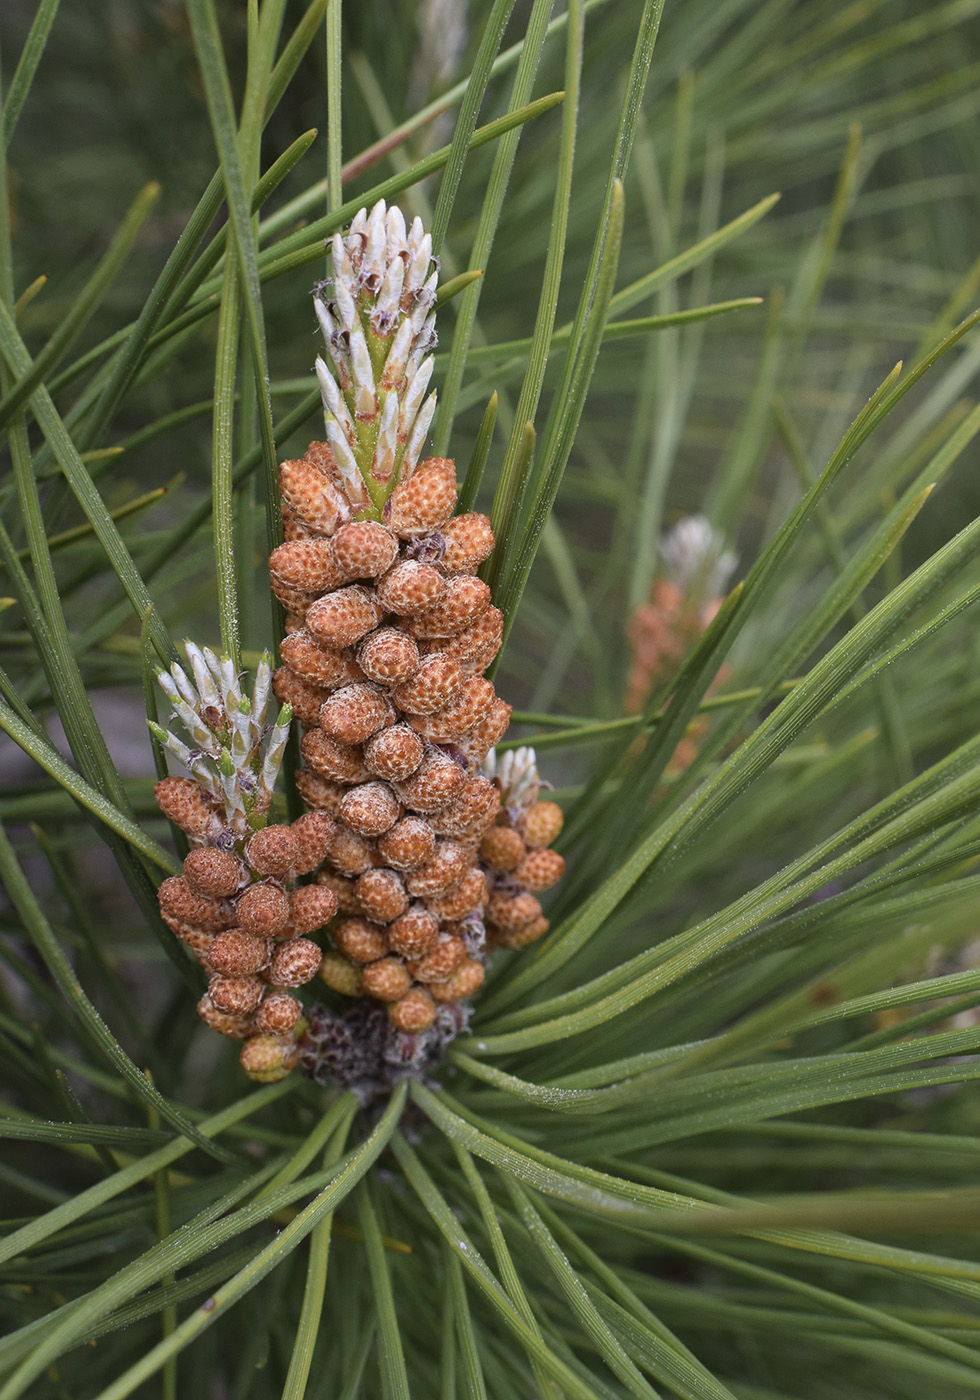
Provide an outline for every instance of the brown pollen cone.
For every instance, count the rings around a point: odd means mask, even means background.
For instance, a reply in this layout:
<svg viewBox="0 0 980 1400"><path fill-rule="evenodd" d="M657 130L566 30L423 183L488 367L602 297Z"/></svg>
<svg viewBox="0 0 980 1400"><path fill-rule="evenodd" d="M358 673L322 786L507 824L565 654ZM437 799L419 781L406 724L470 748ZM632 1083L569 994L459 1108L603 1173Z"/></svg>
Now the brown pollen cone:
<svg viewBox="0 0 980 1400"><path fill-rule="evenodd" d="M177 937L190 947L210 978L208 992L198 1005L199 1015L210 1028L229 1038L245 1042L241 1060L247 1074L263 1082L290 1072L298 1063L298 1044L304 1027L302 1003L287 991L310 981L319 973L322 949L307 936L318 933L338 913L337 893L318 884L295 885L296 876L315 871L342 829L321 811L310 811L290 825L268 825L237 841L233 850L224 845L200 845L187 854L182 875L167 878L158 889L161 914ZM164 790L165 802L176 792L179 803L170 802L169 816L190 815L188 834L209 834L196 818L200 807L190 800L183 780L173 779ZM275 1037L276 1074L269 1073L270 1035Z"/></svg>
<svg viewBox="0 0 980 1400"><path fill-rule="evenodd" d="M242 1042L241 1065L258 1082L275 1082L299 1063L316 1079L322 1064L340 1084L329 1055L353 1040L374 1084L392 1084L391 1065L418 1074L438 1063L446 1043L467 1025L467 1002L482 986L488 946L522 947L548 927L536 895L559 878L563 860L548 849L561 824L560 808L540 801L533 751L521 769L507 753L498 768L492 750L508 728L512 709L485 675L503 643L504 620L478 570L495 547L491 520L477 511L457 512L457 471L451 458L421 456L436 404L428 389L434 366L438 265L421 222L380 201L331 239L332 276L313 290L326 358L317 360L326 438L279 466L284 540L269 556L270 589L287 611L278 671L261 662L252 703L240 694L234 662L187 644L195 685L176 667L160 681L194 744L150 728L195 777L165 779L155 787L159 805L198 848L160 890L161 915L211 977L199 1013L211 1028ZM295 788L308 811L291 825L267 820L291 719L303 726ZM341 1013L303 1004L293 991L317 976L336 997L357 999ZM264 722L270 689L284 708L275 725Z"/></svg>
<svg viewBox="0 0 980 1400"><path fill-rule="evenodd" d="M304 537L269 560L273 579L311 595L283 649L276 693L306 697L301 682L323 693L316 720L302 741L306 767L296 777L303 798L339 822L318 878L337 893L344 918L333 935L341 962L329 956L320 973L334 990L373 998L385 1006L394 1025L407 1033L431 1025L436 1012L427 986L437 976L445 985L463 963L483 964L454 930L470 915L479 922L488 891L478 844L499 815L500 791L478 771L491 746L500 738L511 712L484 676L502 641L502 620L476 571L493 549L493 533L488 518L474 511L452 518L457 496L455 465L447 458L429 458L395 486L376 520L350 494L327 443L315 443L302 460L283 469L283 490ZM512 870L528 848L516 831L510 832ZM482 979L470 971L452 984L469 996ZM338 510L333 494L339 489L351 505L349 514ZM357 977L345 970L350 962L364 970ZM302 718L312 713L312 696Z"/></svg>

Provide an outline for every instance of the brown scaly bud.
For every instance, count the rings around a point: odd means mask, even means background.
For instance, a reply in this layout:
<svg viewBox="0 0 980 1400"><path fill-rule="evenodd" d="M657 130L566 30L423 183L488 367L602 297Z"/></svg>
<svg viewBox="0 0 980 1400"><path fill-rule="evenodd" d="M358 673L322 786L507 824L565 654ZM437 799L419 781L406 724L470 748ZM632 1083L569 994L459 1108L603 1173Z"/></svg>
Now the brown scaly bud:
<svg viewBox="0 0 980 1400"><path fill-rule="evenodd" d="M338 564L330 539L312 539L286 542L275 549L269 557L270 574L275 582L316 596L346 581L345 572Z"/></svg>
<svg viewBox="0 0 980 1400"><path fill-rule="evenodd" d="M219 1009L214 1003L209 995L205 994L198 1003L197 1010L200 1017L210 1029L231 1039L244 1040L254 1032L253 1018L249 1015L236 1015Z"/></svg>
<svg viewBox="0 0 980 1400"><path fill-rule="evenodd" d="M364 744L363 761L370 773L390 781L402 781L414 773L421 763L425 750L423 740L407 725L401 724L387 727L377 733Z"/></svg>
<svg viewBox="0 0 980 1400"><path fill-rule="evenodd" d="M422 957L434 949L439 939L439 922L423 905L413 905L390 925L387 936L391 951L406 957L417 958Z"/></svg>
<svg viewBox="0 0 980 1400"><path fill-rule="evenodd" d="M320 727L343 744L359 744L384 727L394 722L396 717L395 709L387 695L381 688L371 683L361 682L335 691L324 703L319 712Z"/></svg>
<svg viewBox="0 0 980 1400"><path fill-rule="evenodd" d="M327 987L345 996L354 997L360 994L362 970L360 966L347 959L339 951L329 950L323 954L318 975Z"/></svg>
<svg viewBox="0 0 980 1400"><path fill-rule="evenodd" d="M299 769L294 774L295 783L300 796L308 806L331 817L338 817L340 810L340 805L345 792L343 787L308 769Z"/></svg>
<svg viewBox="0 0 980 1400"><path fill-rule="evenodd" d="M354 887L354 881L341 875L330 872L320 872L317 876L317 888L321 887L329 890L337 900L337 911L341 916L360 915L362 911Z"/></svg>
<svg viewBox="0 0 980 1400"><path fill-rule="evenodd" d="M361 986L364 993L386 1002L399 1000L407 991L411 983L411 977L403 961L395 957L387 957L365 966L361 974Z"/></svg>
<svg viewBox="0 0 980 1400"><path fill-rule="evenodd" d="M448 841L441 841L436 846L433 856L425 865L407 874L406 886L412 897L425 897L443 894L459 881L471 862L469 852L461 845Z"/></svg>
<svg viewBox="0 0 980 1400"><path fill-rule="evenodd" d="M302 1006L298 999L285 991L266 991L266 993L253 1016L254 1027L257 1032L272 1035L284 1035L293 1029L302 1016Z"/></svg>
<svg viewBox="0 0 980 1400"><path fill-rule="evenodd" d="M299 518L323 535L331 535L350 515L350 509L346 501L323 470L309 459L286 460L279 467L279 483L283 498Z"/></svg>
<svg viewBox="0 0 980 1400"><path fill-rule="evenodd" d="M193 890L202 895L220 899L234 894L247 879L247 873L241 861L233 852L210 846L203 846L190 852L183 862L183 876Z"/></svg>
<svg viewBox="0 0 980 1400"><path fill-rule="evenodd" d="M401 1031L411 1034L418 1034L428 1029L434 1022L437 1009L431 997L423 987L413 987L398 1000L388 1006L388 1015L393 1024Z"/></svg>
<svg viewBox="0 0 980 1400"><path fill-rule="evenodd" d="M481 515L476 511L470 511L468 515L457 515L442 527L442 537L445 541L445 552L442 556L442 567L449 574L475 574L477 569L493 552L494 538L489 515Z"/></svg>
<svg viewBox="0 0 980 1400"><path fill-rule="evenodd" d="M288 613L303 619L307 610L316 599L318 595L314 592L300 589L284 582L275 575L270 575L270 582L271 589L274 595Z"/></svg>
<svg viewBox="0 0 980 1400"><path fill-rule="evenodd" d="M347 876L358 876L374 865L374 850L371 843L360 835L344 826L338 826L337 831L328 853L328 859L338 872Z"/></svg>
<svg viewBox="0 0 980 1400"><path fill-rule="evenodd" d="M286 932L290 937L304 936L323 928L338 912L339 901L333 890L317 885L308 885L292 890L289 894L289 923Z"/></svg>
<svg viewBox="0 0 980 1400"><path fill-rule="evenodd" d="M327 690L311 683L298 675L290 667L282 666L274 672L272 685L274 693L281 704L290 706L295 718L305 725L315 725L318 721L321 707L330 694Z"/></svg>
<svg viewBox="0 0 980 1400"><path fill-rule="evenodd" d="M175 919L163 913L164 921L177 938L190 948L200 963L210 970L209 956L210 948L214 940L218 936L215 932L201 928L196 925Z"/></svg>
<svg viewBox="0 0 980 1400"><path fill-rule="evenodd" d="M455 517L447 522L441 529L445 544L442 566L447 574L460 573L473 573L492 552L494 545L494 535L489 517L474 512Z"/></svg>
<svg viewBox="0 0 980 1400"><path fill-rule="evenodd" d="M284 662L300 677L329 691L362 679L361 669L341 651L320 645L305 626L283 639L280 645L280 653Z"/></svg>
<svg viewBox="0 0 980 1400"><path fill-rule="evenodd" d="M472 626L489 606L491 598L489 586L482 580L472 575L460 575L449 580L437 601L429 608L414 618L411 623L413 635L418 638L449 638Z"/></svg>
<svg viewBox="0 0 980 1400"><path fill-rule="evenodd" d="M243 1069L250 1079L259 1083L274 1083L286 1077L297 1064L299 1059L298 1047L294 1039L288 1036L260 1034L253 1036L244 1043L239 1058Z"/></svg>
<svg viewBox="0 0 980 1400"><path fill-rule="evenodd" d="M426 903L430 911L441 920L457 920L463 918L468 914L483 907L487 900L487 891L485 877L478 868L470 868L459 882L442 895L427 898Z"/></svg>
<svg viewBox="0 0 980 1400"><path fill-rule="evenodd" d="M384 867L367 871L356 880L355 889L362 909L366 917L378 923L387 923L395 919L404 912L408 904L404 883L397 873Z"/></svg>
<svg viewBox="0 0 980 1400"><path fill-rule="evenodd" d="M423 643L423 649L439 649L456 658L465 669L487 654L491 660L501 645L503 630L503 617L499 609L489 605L470 626L449 637Z"/></svg>
<svg viewBox="0 0 980 1400"><path fill-rule="evenodd" d="M443 936L435 948L424 957L409 964L409 969L416 980L427 984L446 980L466 959L467 955L466 945L462 938L455 936Z"/></svg>
<svg viewBox="0 0 980 1400"><path fill-rule="evenodd" d="M308 765L326 778L344 784L364 782L370 779L373 771L366 767L359 751L355 746L339 742L322 729L312 729L302 736L300 745L302 756Z"/></svg>
<svg viewBox="0 0 980 1400"><path fill-rule="evenodd" d="M462 789L454 801L430 816L430 823L436 833L460 840L479 840L496 819L501 805L500 791L487 779L478 776L466 780Z"/></svg>
<svg viewBox="0 0 980 1400"><path fill-rule="evenodd" d="M236 902L236 915L239 926L247 932L263 938L275 937L285 929L289 922L289 900L284 890L275 883L260 883L252 886L241 895Z"/></svg>
<svg viewBox="0 0 980 1400"><path fill-rule="evenodd" d="M458 841L472 849L478 846L484 834L494 823L498 814L500 802L499 795L489 796L480 795L469 800L463 796L428 818L437 835Z"/></svg>
<svg viewBox="0 0 980 1400"><path fill-rule="evenodd" d="M455 465L450 459L429 458L419 464L413 476L392 492L385 512L388 525L397 535L408 538L426 532L446 522L451 515L456 501L456 484Z"/></svg>
<svg viewBox="0 0 980 1400"><path fill-rule="evenodd" d="M500 648L500 641L487 646L468 659L461 661L461 667L467 675L482 675L496 658ZM499 737L503 737L503 733L507 731L505 726Z"/></svg>
<svg viewBox="0 0 980 1400"><path fill-rule="evenodd" d="M497 819L497 814L500 810L500 791L488 778L478 777L467 778L457 796L446 806L430 816L430 826L441 836L450 836L459 841L479 841L483 835Z"/></svg>
<svg viewBox="0 0 980 1400"><path fill-rule="evenodd" d="M220 1011L236 1016L249 1016L257 1007L264 991L264 984L258 976L227 976L216 973L209 981L208 994L212 1004Z"/></svg>
<svg viewBox="0 0 980 1400"><path fill-rule="evenodd" d="M496 891L490 898L487 905L487 920L503 932L508 933L527 927L542 915L541 906L537 899L529 893L512 895L502 891Z"/></svg>
<svg viewBox="0 0 980 1400"><path fill-rule="evenodd" d="M456 743L483 721L489 714L496 699L493 684L481 676L473 676L465 678L455 697L443 707L431 714L419 716L413 715L409 716L409 723L419 735L432 743Z"/></svg>
<svg viewBox="0 0 980 1400"><path fill-rule="evenodd" d="M377 588L377 598L384 611L402 616L413 616L429 609L438 599L446 587L445 580L436 567L414 560L405 560L394 566L380 581Z"/></svg>
<svg viewBox="0 0 980 1400"><path fill-rule="evenodd" d="M458 764L437 749L428 749L418 769L409 778L394 785L399 798L412 812L423 813L436 812L457 796L465 781L465 776Z"/></svg>
<svg viewBox="0 0 980 1400"><path fill-rule="evenodd" d="M339 950L348 959L359 964L368 964L387 956L391 950L384 932L378 925L361 918L353 918L340 921L334 933L334 938Z"/></svg>
<svg viewBox="0 0 980 1400"><path fill-rule="evenodd" d="M564 875L566 863L563 857L555 851L541 847L536 847L529 852L514 871L515 879L529 891L536 892L547 890L557 883Z"/></svg>
<svg viewBox="0 0 980 1400"><path fill-rule="evenodd" d="M319 970L322 954L317 944L305 938L295 938L279 944L273 953L268 967L263 975L268 983L274 987L291 988L300 986L311 980Z"/></svg>
<svg viewBox="0 0 980 1400"><path fill-rule="evenodd" d="M331 556L339 576L338 581L352 581L358 579L374 579L391 567L398 555L398 543L391 531L374 521L355 521L340 528L330 541ZM325 588L334 586L326 583Z"/></svg>
<svg viewBox="0 0 980 1400"><path fill-rule="evenodd" d="M283 536L284 542L317 538L317 532L285 504L282 505L281 515Z"/></svg>
<svg viewBox="0 0 980 1400"><path fill-rule="evenodd" d="M269 963L271 948L269 940L256 937L239 928L226 930L216 936L209 949L208 959L214 972L227 977L248 977L261 971Z"/></svg>
<svg viewBox="0 0 980 1400"><path fill-rule="evenodd" d="M153 790L156 802L166 817L193 839L204 840L217 835L222 829L213 805L207 799L200 785L191 778L168 777L156 783Z"/></svg>
<svg viewBox="0 0 980 1400"><path fill-rule="evenodd" d="M298 875L308 874L318 868L326 857L329 848L338 828L335 822L323 811L310 811L300 816L290 827L297 845L297 855L294 867Z"/></svg>
<svg viewBox="0 0 980 1400"><path fill-rule="evenodd" d="M397 705L408 714L428 715L440 709L453 699L463 685L463 674L458 662L444 653L439 652L425 658L412 680L396 688L392 697Z"/></svg>
<svg viewBox="0 0 980 1400"><path fill-rule="evenodd" d="M251 869L261 876L286 877L295 866L301 844L290 825L272 824L253 834L246 843L244 854Z"/></svg>
<svg viewBox="0 0 980 1400"><path fill-rule="evenodd" d="M345 825L362 836L377 837L394 825L401 813L398 802L389 785L378 781L372 781L348 790L341 804L340 816Z"/></svg>
<svg viewBox="0 0 980 1400"><path fill-rule="evenodd" d="M185 878L173 875L164 880L158 889L158 899L162 913L177 920L215 931L232 926L235 922L235 916L228 905L222 901L197 893Z"/></svg>
<svg viewBox="0 0 980 1400"><path fill-rule="evenodd" d="M395 628L386 627L369 634L360 645L357 653L359 666L369 679L380 684L392 686L402 684L410 680L418 670L420 663L419 649L415 641L406 633Z"/></svg>
<svg viewBox="0 0 980 1400"><path fill-rule="evenodd" d="M482 838L479 850L480 859L487 865L503 872L515 871L526 855L526 848L522 837L516 829L502 826L493 826Z"/></svg>
<svg viewBox="0 0 980 1400"><path fill-rule="evenodd" d="M519 928L505 931L496 929L492 931L494 944L514 950L522 949L543 936L550 926L548 918L540 916L530 923Z"/></svg>
<svg viewBox="0 0 980 1400"><path fill-rule="evenodd" d="M434 852L436 839L431 827L424 819L414 816L407 816L398 822L378 840L378 850L387 864L401 871L412 870L425 864Z"/></svg>
<svg viewBox="0 0 980 1400"><path fill-rule="evenodd" d="M466 1000L474 996L482 987L485 977L485 970L483 965L475 959L468 959L459 965L449 978L441 982L432 983L428 986L430 994L437 1002L450 1002Z"/></svg>
<svg viewBox="0 0 980 1400"><path fill-rule="evenodd" d="M516 824L528 847L533 848L549 846L559 834L563 825L563 814L559 805L551 801L536 801L527 809Z"/></svg>
<svg viewBox="0 0 980 1400"><path fill-rule="evenodd" d="M360 585L351 585L319 597L306 611L306 626L316 641L327 647L340 650L356 643L379 623L382 615L380 607L372 591Z"/></svg>
<svg viewBox="0 0 980 1400"><path fill-rule="evenodd" d="M484 761L488 753L503 736L509 726L512 707L498 698L486 718L461 740L458 746L463 754L467 757L472 765L478 765Z"/></svg>

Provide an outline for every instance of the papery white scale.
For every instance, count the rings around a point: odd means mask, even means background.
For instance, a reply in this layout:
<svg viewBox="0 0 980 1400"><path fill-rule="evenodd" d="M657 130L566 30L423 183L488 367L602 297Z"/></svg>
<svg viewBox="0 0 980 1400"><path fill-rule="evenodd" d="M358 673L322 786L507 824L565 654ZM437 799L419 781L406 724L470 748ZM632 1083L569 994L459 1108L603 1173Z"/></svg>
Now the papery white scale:
<svg viewBox="0 0 980 1400"><path fill-rule="evenodd" d="M434 394L429 396L422 408L417 419L407 446L403 462L402 479L407 479L415 469L421 456L421 451L433 417L436 404Z"/></svg>
<svg viewBox="0 0 980 1400"><path fill-rule="evenodd" d="M392 388L400 379L404 378L406 367L413 343L413 329L410 320L406 319L401 321L388 354L383 371L380 386L384 391Z"/></svg>
<svg viewBox="0 0 980 1400"><path fill-rule="evenodd" d="M222 704L220 686L223 679L220 662L210 651L204 652L193 643L187 642L184 647L193 673L195 686L203 702L208 705L218 705ZM172 668L175 676L180 668Z"/></svg>
<svg viewBox="0 0 980 1400"><path fill-rule="evenodd" d="M175 665L172 669L172 676L168 676L166 681L161 678L161 683L175 703L180 702L192 706L201 698L194 684L179 666Z"/></svg>
<svg viewBox="0 0 980 1400"><path fill-rule="evenodd" d="M256 732L261 730L265 721L271 689L272 671L269 655L264 653L257 668L253 692L251 714L251 722Z"/></svg>
<svg viewBox="0 0 980 1400"><path fill-rule="evenodd" d="M363 328L358 324L350 332L350 352L352 372L354 383L354 409L357 420L372 420L376 415L378 404L377 393L374 381L374 371Z"/></svg>
<svg viewBox="0 0 980 1400"><path fill-rule="evenodd" d="M343 431L334 418L325 419L325 428L327 439L335 458L338 471L343 481L349 501L354 506L368 505L370 499L355 458Z"/></svg>
<svg viewBox="0 0 980 1400"><path fill-rule="evenodd" d="M408 238L408 250L411 259L403 290L408 295L414 295L424 285L432 255L432 246L431 235L425 233L420 219L416 218L413 222L411 231Z"/></svg>
<svg viewBox="0 0 980 1400"><path fill-rule="evenodd" d="M349 232L349 238L358 235L363 234L367 219L367 211L363 207L354 217L351 224ZM339 237L339 235L334 236Z"/></svg>
<svg viewBox="0 0 980 1400"><path fill-rule="evenodd" d="M234 713L229 712L229 716L232 721L231 746L231 754L236 770L240 770L249 761L254 741L251 720L251 703L243 694Z"/></svg>
<svg viewBox="0 0 980 1400"><path fill-rule="evenodd" d="M188 703L179 692L171 677L166 673L162 673L159 678L159 682L172 704L175 715L180 721L198 749L202 748L209 751L214 747L214 735L199 717L194 705Z"/></svg>
<svg viewBox="0 0 980 1400"><path fill-rule="evenodd" d="M367 239L362 257L360 272L360 281L363 287L369 294L376 295L380 287L386 269L387 259L387 229L384 217L384 202L379 202L372 211L367 228ZM377 217L380 211L381 217Z"/></svg>
<svg viewBox="0 0 980 1400"><path fill-rule="evenodd" d="M374 473L377 480L388 481L394 472L398 442L399 400L396 393L392 390L386 397L374 458L375 468Z"/></svg>
<svg viewBox="0 0 980 1400"><path fill-rule="evenodd" d="M405 272L404 260L399 256L390 264L379 292L376 306L371 315L371 324L375 334L385 336L390 335L399 311Z"/></svg>
<svg viewBox="0 0 980 1400"><path fill-rule="evenodd" d="M323 359L318 357L315 366L325 410L331 413L343 430L352 446L356 440L354 422L347 407L346 401Z"/></svg>
<svg viewBox="0 0 980 1400"><path fill-rule="evenodd" d="M424 361L410 381L409 386L404 398L400 420L401 432L405 432L407 426L412 424L416 418L434 369L434 361L431 357Z"/></svg>

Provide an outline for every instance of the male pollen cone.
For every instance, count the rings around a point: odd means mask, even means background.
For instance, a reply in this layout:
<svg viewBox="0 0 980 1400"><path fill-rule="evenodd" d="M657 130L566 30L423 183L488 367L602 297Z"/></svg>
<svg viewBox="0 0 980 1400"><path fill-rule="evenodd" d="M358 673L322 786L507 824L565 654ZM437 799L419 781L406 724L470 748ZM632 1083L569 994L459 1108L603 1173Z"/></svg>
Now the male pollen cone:
<svg viewBox="0 0 980 1400"><path fill-rule="evenodd" d="M285 634L270 689L285 708L276 727L263 724L269 669L256 678L256 699L249 711L231 661L188 647L204 703L195 711L191 684L178 668L161 682L198 749L171 738L170 749L195 776L158 783L159 803L196 844L183 873L160 887L161 912L211 976L199 1013L209 1026L243 1043L241 1065L259 1083L281 1078L302 1060L305 1072L357 1087L341 1064L343 1045L355 1045L361 1080L394 1083L393 1065L422 1074L467 1023L467 1001L480 989L488 948L523 946L548 928L535 895L559 878L562 859L546 849L560 827L560 809L537 798L540 783L531 749L506 755L498 767L492 751L508 727L511 710L485 675L502 645L503 619L478 571L495 546L490 519L476 511L458 513L455 462L421 454L432 416L437 272L430 234L381 201L331 240L333 276L314 289L314 305L326 347L315 368L324 404L325 438L279 468L285 540L269 557L270 587L286 610ZM267 814L291 716L303 725L296 788L309 811L290 825L267 823ZM293 991L316 976L346 1003L343 1013L303 1005ZM232 700L211 735L214 699Z"/></svg>

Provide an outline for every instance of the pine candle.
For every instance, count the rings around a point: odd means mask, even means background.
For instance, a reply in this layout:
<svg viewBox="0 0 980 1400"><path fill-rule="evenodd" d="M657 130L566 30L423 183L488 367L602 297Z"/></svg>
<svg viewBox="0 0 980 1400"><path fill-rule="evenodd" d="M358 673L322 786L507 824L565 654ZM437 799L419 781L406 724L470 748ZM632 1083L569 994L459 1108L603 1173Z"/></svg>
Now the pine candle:
<svg viewBox="0 0 980 1400"><path fill-rule="evenodd" d="M492 752L509 724L511 709L484 674L502 645L503 620L477 570L494 548L491 521L477 512L453 515L458 493L452 460L420 457L436 401L427 389L432 374L437 276L428 233L382 201L332 241L333 281L315 288L315 307L329 358L315 364L324 404L326 439L280 467L285 541L269 557L271 587L288 614L280 667L271 679L275 696L304 727L296 786L309 811L276 839L305 822L317 832L316 859L266 870L246 866L259 832L240 851L238 895L208 896L185 867L181 896L216 900L220 908L166 906L165 914L213 972L201 1015L220 1032L245 1038L242 1065L254 1079L286 1074L301 1055L308 1074L350 1085L365 1101L402 1075L430 1066L467 1021L467 1003L482 986L488 948L523 948L549 927L536 895L560 879L564 861L548 847L561 829L561 808L539 798L533 750L506 755L498 769ZM327 925L315 970L326 987L352 1002L341 1012L320 1007L270 1025L269 992L308 981L312 963L290 953ZM328 914L300 935L293 906L301 897ZM214 832L198 819L196 840L213 845ZM315 884L289 890L290 881L315 871ZM244 923L239 910L246 895L257 902Z"/></svg>
<svg viewBox="0 0 980 1400"><path fill-rule="evenodd" d="M202 1020L222 1034L242 1042L241 1061L250 1077L264 1082L281 1078L299 1062L299 1039L305 1027L302 1004L291 992L317 975L321 959L320 945L308 936L323 927L337 911L337 899L328 888L296 885L298 878L317 869L325 856L333 825L321 813L309 812L290 825L265 824L292 717L286 707L272 726L265 724L272 672L267 658L259 664L252 700L245 696L232 663L188 642L186 649L192 675L176 664L158 678L194 747L152 723L155 738L191 772L192 778L169 777L156 784L155 793L160 810L188 835L193 847L184 862L182 875L165 879L157 892L162 916L175 935L189 946L209 976L208 990L197 1007Z"/></svg>

